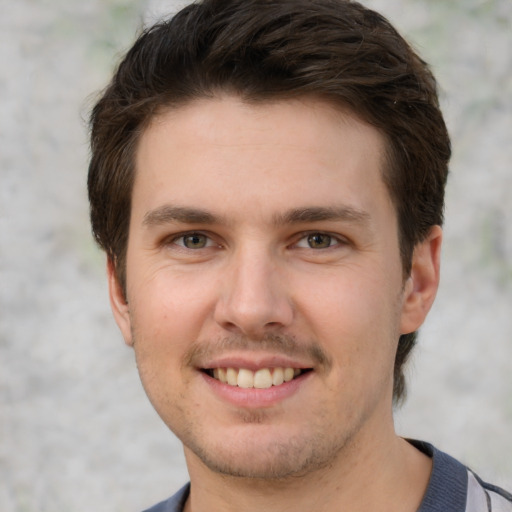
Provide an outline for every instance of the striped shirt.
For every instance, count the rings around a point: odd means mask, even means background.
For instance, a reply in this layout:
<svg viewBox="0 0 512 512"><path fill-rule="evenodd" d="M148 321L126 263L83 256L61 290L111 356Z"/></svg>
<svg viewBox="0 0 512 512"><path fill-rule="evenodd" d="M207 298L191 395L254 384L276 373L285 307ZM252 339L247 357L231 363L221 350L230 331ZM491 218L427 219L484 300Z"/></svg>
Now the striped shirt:
<svg viewBox="0 0 512 512"><path fill-rule="evenodd" d="M418 512L512 512L512 495L497 487L484 482L465 466L450 456L427 443L416 441L409 442L433 459L433 468L428 487Z"/></svg>

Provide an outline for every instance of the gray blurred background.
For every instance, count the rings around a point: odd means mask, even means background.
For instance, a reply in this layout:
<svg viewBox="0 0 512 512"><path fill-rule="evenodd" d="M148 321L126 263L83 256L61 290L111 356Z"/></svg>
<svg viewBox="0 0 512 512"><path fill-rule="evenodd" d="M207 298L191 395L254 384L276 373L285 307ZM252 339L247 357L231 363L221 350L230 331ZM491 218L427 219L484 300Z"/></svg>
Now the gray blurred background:
<svg viewBox="0 0 512 512"><path fill-rule="evenodd" d="M95 92L104 86L111 70L140 27L185 2L116 0L0 0L0 285L0 511L5 512L138 511L171 494L187 480L180 445L153 412L139 384L131 351L125 348L111 318L106 293L104 259L93 243L89 231L85 186L88 148L85 120ZM406 436L429 440L476 469L484 478L512 489L512 69L512 2L508 0L372 0L365 2L388 16L432 65L441 83L443 104L455 147L447 198L446 231L441 289L409 370L410 392L408 402L396 417L398 431Z"/></svg>

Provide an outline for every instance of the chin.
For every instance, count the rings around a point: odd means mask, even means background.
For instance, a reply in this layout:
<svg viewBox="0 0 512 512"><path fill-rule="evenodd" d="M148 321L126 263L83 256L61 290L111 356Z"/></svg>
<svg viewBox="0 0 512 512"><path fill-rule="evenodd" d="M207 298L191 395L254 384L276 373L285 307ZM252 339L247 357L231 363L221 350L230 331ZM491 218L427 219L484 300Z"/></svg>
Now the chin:
<svg viewBox="0 0 512 512"><path fill-rule="evenodd" d="M290 439L283 442L273 442L264 446L245 441L242 445L229 443L207 450L202 447L188 446L191 451L209 470L222 475L233 477L276 481L305 475L331 465L339 450L326 450L326 446L319 446L319 442L311 441L307 442Z"/></svg>

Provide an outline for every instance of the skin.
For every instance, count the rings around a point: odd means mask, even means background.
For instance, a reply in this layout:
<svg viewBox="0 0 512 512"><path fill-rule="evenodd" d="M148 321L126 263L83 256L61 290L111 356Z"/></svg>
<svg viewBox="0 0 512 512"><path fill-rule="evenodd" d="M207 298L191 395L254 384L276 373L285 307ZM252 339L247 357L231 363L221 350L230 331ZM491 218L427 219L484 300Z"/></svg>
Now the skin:
<svg viewBox="0 0 512 512"><path fill-rule="evenodd" d="M193 487L185 510L345 510L416 510L428 483L431 461L395 434L392 415L393 364L399 335L419 328L434 299L439 279L440 227L434 227L425 241L415 248L411 276L404 282L400 259L396 214L381 176L385 141L377 130L352 115L313 98L248 105L235 96L225 95L197 101L157 116L142 135L138 149L127 255L127 289L125 297L109 262L110 295L114 315L128 345L133 346L142 383L156 411L182 441ZM255 369L283 365L310 369L280 395L271 390L233 391L205 374L203 368L234 365Z"/></svg>

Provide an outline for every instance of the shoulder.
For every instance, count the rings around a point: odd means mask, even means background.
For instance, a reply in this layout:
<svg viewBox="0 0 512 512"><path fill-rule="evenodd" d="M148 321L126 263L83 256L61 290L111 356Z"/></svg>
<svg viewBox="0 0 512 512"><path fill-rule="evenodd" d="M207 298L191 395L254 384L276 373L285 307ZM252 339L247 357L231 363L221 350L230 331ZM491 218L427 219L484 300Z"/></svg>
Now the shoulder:
<svg viewBox="0 0 512 512"><path fill-rule="evenodd" d="M468 512L483 510L495 512L512 512L512 494L494 485L485 482L472 472L468 470Z"/></svg>
<svg viewBox="0 0 512 512"><path fill-rule="evenodd" d="M433 468L429 484L421 506L418 512L469 512L512 512L512 495L499 487L486 483L464 465L452 457L426 443L415 441L409 441L415 446L433 459Z"/></svg>
<svg viewBox="0 0 512 512"><path fill-rule="evenodd" d="M184 506L189 494L190 488L190 484L187 484L178 491L178 492L168 499L157 504L150 508L145 510L144 512L182 512Z"/></svg>

